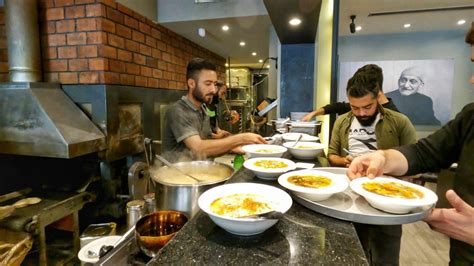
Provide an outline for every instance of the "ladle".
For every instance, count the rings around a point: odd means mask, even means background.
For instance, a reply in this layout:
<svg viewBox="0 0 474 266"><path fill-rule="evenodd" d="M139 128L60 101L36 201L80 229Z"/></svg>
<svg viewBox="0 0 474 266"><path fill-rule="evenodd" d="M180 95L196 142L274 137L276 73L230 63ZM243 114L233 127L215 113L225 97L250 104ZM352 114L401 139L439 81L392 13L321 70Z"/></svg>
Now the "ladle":
<svg viewBox="0 0 474 266"><path fill-rule="evenodd" d="M279 218L283 217L283 213L278 211L273 210L271 211L270 211L262 213L250 215L240 216L237 218L244 218L261 219L281 219Z"/></svg>
<svg viewBox="0 0 474 266"><path fill-rule="evenodd" d="M303 135L304 134L300 134L294 144L293 144L292 148L295 148L300 140L302 139Z"/></svg>
<svg viewBox="0 0 474 266"><path fill-rule="evenodd" d="M157 154L155 156L162 162L169 167L174 169L184 175L198 182L201 182L201 180L185 172L172 164L167 160L163 157Z"/></svg>

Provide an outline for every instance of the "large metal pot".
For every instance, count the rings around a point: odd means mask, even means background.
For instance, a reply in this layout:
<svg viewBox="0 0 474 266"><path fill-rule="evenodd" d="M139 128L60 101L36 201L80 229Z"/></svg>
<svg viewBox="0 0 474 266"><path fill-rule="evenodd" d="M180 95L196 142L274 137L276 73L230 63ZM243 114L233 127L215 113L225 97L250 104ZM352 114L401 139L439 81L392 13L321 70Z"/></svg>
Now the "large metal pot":
<svg viewBox="0 0 474 266"><path fill-rule="evenodd" d="M192 161L172 164L177 168L200 179L207 179L207 181L197 182L185 176L175 169L165 166L157 168L153 166L150 170L151 176L155 184L155 197L158 210L175 210L183 212L190 218L194 216L199 211L198 202L199 196L208 189L223 183L231 177L234 171L233 168L225 164L208 161Z"/></svg>

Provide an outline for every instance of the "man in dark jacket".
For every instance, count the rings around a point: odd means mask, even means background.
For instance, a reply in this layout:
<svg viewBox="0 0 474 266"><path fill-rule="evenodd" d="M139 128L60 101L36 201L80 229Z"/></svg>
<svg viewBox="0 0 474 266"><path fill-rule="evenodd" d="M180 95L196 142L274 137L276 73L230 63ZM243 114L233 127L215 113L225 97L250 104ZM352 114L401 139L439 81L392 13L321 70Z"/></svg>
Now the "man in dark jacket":
<svg viewBox="0 0 474 266"><path fill-rule="evenodd" d="M355 158L349 167L348 176L352 179L367 175L370 179L384 173L399 176L428 172L436 172L443 168L447 168L453 163L457 162L458 166L455 175L453 189L446 192L446 197L453 208L435 208L425 220L432 229L450 236L450 265L474 265L474 139L474 103L470 103L464 107L460 113L439 130L427 137L419 140L416 144L408 145L388 150L382 150ZM474 45L474 21L466 38L467 43ZM474 60L474 48L471 55L471 60ZM471 83L474 84L474 75L471 79Z"/></svg>
<svg viewBox="0 0 474 266"><path fill-rule="evenodd" d="M348 80L347 88L353 85L356 81L360 81L361 77L364 77L364 79L371 79L361 82L366 82L372 80L378 83L379 88L379 97L378 95L379 102L384 108L393 110L398 112L397 108L391 99L386 97L382 90L383 80L383 74L382 69L378 66L374 64L368 64L358 69L353 76L353 77ZM310 121L313 117L321 115L330 114L336 114L341 115L352 110L348 102L335 102L337 103L332 103L317 109L303 117L301 121Z"/></svg>

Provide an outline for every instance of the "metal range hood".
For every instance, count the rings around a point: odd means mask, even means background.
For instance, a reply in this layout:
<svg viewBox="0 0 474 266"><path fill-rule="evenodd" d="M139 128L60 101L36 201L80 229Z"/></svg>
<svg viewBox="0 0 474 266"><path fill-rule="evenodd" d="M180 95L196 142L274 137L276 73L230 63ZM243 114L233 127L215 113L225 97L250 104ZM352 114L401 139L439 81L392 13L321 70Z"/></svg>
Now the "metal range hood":
<svg viewBox="0 0 474 266"><path fill-rule="evenodd" d="M64 93L59 84L37 82L41 80L41 63L36 0L5 0L6 30L8 42L8 54L10 83L0 84L0 153L8 154L64 158L71 158L106 149L105 136L71 99Z"/></svg>
<svg viewBox="0 0 474 266"><path fill-rule="evenodd" d="M62 158L71 158L106 149L104 135L60 88L59 84L39 83L5 83L0 85L0 141L0 153L21 155L40 156Z"/></svg>

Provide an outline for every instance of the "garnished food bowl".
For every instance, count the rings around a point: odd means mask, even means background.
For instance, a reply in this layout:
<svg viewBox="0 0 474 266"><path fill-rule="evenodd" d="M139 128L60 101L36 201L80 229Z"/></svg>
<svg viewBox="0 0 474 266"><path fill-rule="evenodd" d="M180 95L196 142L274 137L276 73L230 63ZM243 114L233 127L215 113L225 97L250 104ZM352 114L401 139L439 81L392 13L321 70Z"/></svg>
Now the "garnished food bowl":
<svg viewBox="0 0 474 266"><path fill-rule="evenodd" d="M238 235L254 235L262 233L269 228L278 222L278 219L244 218L244 216L270 211L277 211L283 213L287 212L292 204L292 199L286 192L278 188L272 186L254 183L232 183L218 186L208 190L199 197L198 203L201 210L207 213L213 222L230 233Z"/></svg>
<svg viewBox="0 0 474 266"><path fill-rule="evenodd" d="M313 201L322 201L327 199L336 193L344 191L348 186L348 178L344 175L339 175L328 172L310 169L308 170L301 170L289 172L280 176L278 179L279 184L290 190L297 195Z"/></svg>
<svg viewBox="0 0 474 266"><path fill-rule="evenodd" d="M315 142L319 141L319 137L314 136L304 133L290 132L292 133L286 133L282 134L282 136L283 140L287 142L292 141L296 141L301 135L301 137L300 141L309 142Z"/></svg>
<svg viewBox="0 0 474 266"><path fill-rule="evenodd" d="M254 158L244 161L244 167L252 171L258 177L262 179L271 180L276 179L279 175L288 171L294 170L296 168L296 164L292 161L287 159L281 158L261 157Z"/></svg>
<svg viewBox="0 0 474 266"><path fill-rule="evenodd" d="M298 159L300 159L307 160L316 158L319 154L323 152L324 146L323 144L314 142L308 142L300 141L295 145L295 141L289 141L291 142L287 142L283 143L284 147L286 147L289 151L292 156Z"/></svg>
<svg viewBox="0 0 474 266"><path fill-rule="evenodd" d="M391 213L400 214L408 213L421 207L430 206L434 205L438 199L437 195L432 191L422 186L394 178L378 177L371 179L363 177L351 181L350 186L352 190L366 199L369 204L375 208Z"/></svg>
<svg viewBox="0 0 474 266"><path fill-rule="evenodd" d="M287 150L288 149L284 147L279 145L263 144L249 144L251 145L246 145L242 147L242 149L246 154L249 158L262 157L282 157L283 155Z"/></svg>

